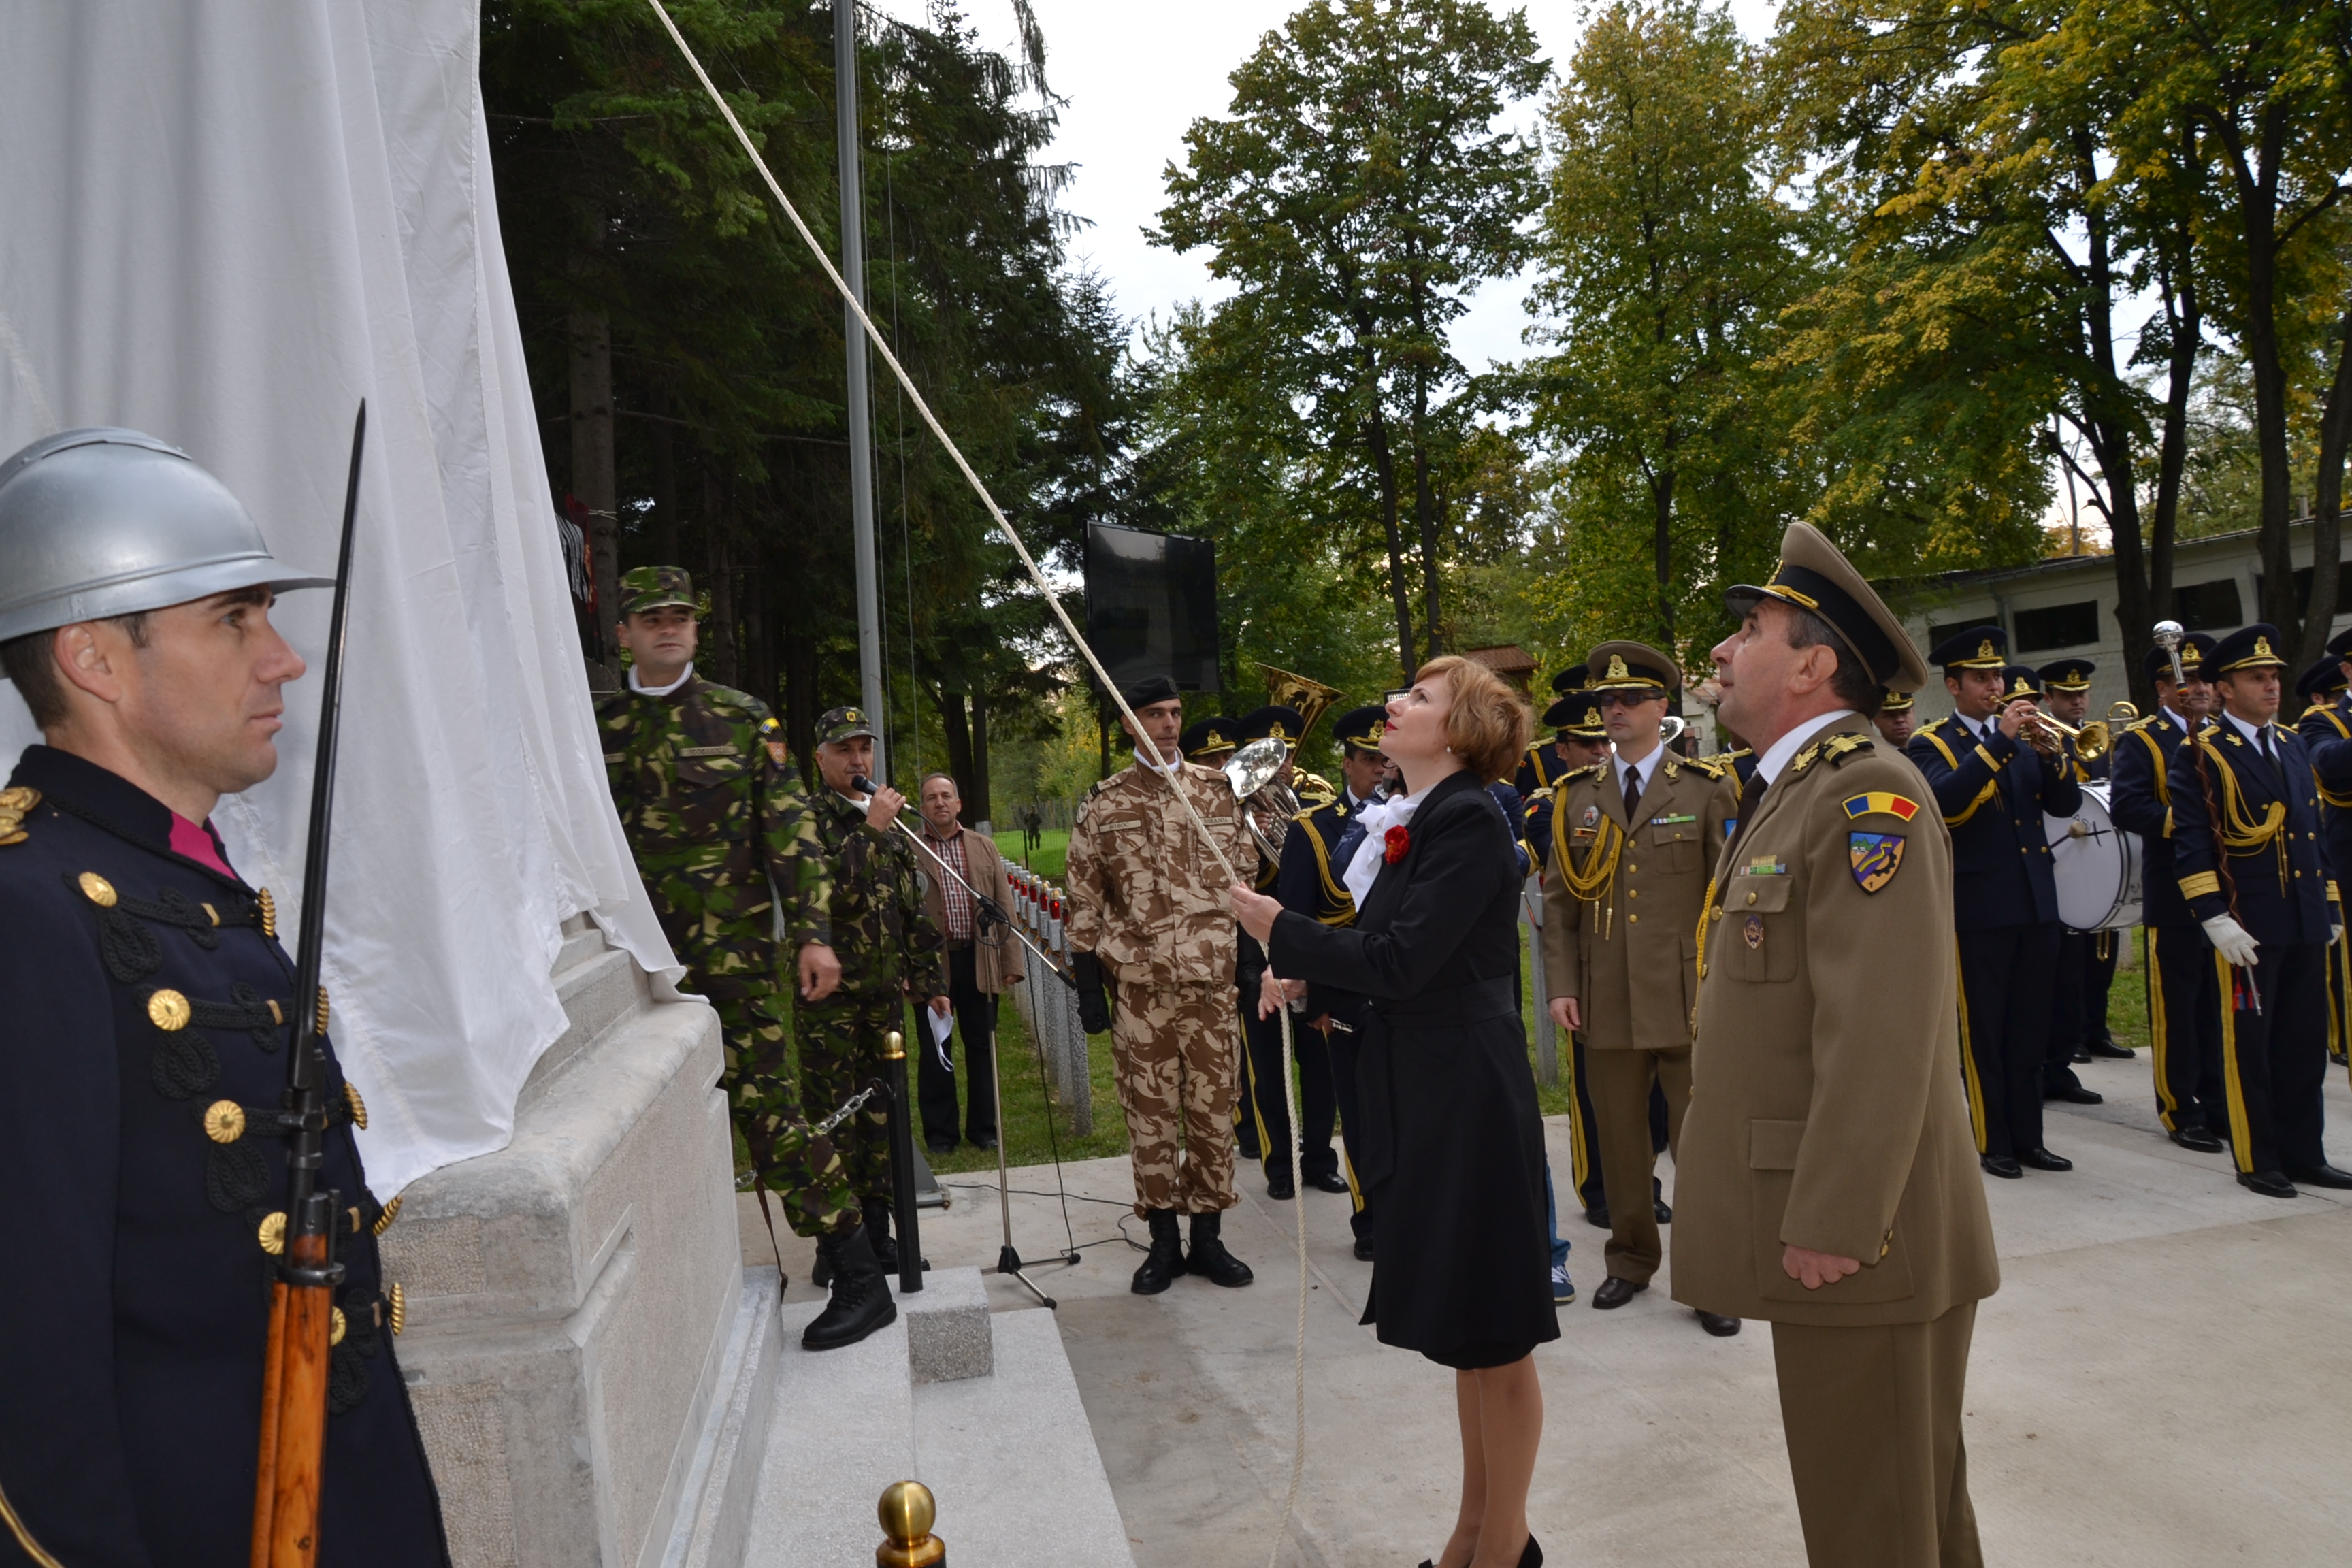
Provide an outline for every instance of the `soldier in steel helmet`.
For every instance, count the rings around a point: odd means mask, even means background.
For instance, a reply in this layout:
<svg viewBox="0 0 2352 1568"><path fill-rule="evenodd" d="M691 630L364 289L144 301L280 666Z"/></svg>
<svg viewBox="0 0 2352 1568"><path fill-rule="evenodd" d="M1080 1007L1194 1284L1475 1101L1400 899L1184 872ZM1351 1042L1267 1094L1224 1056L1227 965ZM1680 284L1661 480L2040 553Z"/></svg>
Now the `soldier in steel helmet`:
<svg viewBox="0 0 2352 1568"><path fill-rule="evenodd" d="M840 984L842 967L832 948L831 879L814 820L774 718L757 698L703 679L692 667L699 633L690 575L676 566L639 566L624 574L619 640L632 658L626 687L598 705L609 784L647 891L694 989L719 1010L726 1044L723 1082L763 1206L772 1193L795 1233L814 1237L833 1298L803 1335L808 1349L853 1344L897 1316L880 1263L855 1202L840 1141L813 1136L788 1060L788 995L775 931L790 944L803 1004L821 1003Z"/></svg>
<svg viewBox="0 0 2352 1568"><path fill-rule="evenodd" d="M286 688L306 667L270 622L277 593L324 584L273 560L256 525L226 488L174 447L129 429L79 429L42 439L0 464L0 661L45 738L24 752L0 804L0 1495L21 1560L77 1564L245 1563L250 1549L275 1209L287 1191L288 1145L274 1130L297 1014L294 963L278 939L275 899L240 876L209 818L218 802L272 775ZM321 1039L330 1121L318 1182L352 1217L338 1254L318 1561L337 1567L447 1563L436 1494L399 1366L400 1288L383 1279L376 1239L397 1212L372 1193L352 1129L366 1116L330 1040Z"/></svg>

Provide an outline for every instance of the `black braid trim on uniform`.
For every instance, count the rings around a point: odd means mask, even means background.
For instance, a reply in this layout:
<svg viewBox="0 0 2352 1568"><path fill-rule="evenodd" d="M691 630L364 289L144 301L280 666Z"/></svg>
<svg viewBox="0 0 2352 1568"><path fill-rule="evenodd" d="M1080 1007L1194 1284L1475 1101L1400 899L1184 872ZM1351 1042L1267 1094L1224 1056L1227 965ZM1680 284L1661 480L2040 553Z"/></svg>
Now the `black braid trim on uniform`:
<svg viewBox="0 0 2352 1568"><path fill-rule="evenodd" d="M255 986L240 981L230 987L230 1000L225 1003L189 998L192 1023L215 1028L246 1031L262 1051L272 1052L277 1048L277 1033L280 1026L273 1016L268 1002Z"/></svg>
<svg viewBox="0 0 2352 1568"><path fill-rule="evenodd" d="M371 1383L367 1363L378 1356L380 1346L378 1318L382 1310L382 1297L374 1291L349 1292L341 1306L345 1318L345 1338L331 1350L327 1407L331 1415L341 1415L359 1405L365 1397Z"/></svg>
<svg viewBox="0 0 2352 1568"><path fill-rule="evenodd" d="M235 1215L260 1199L270 1188L267 1163L258 1150L246 1141L224 1146L216 1145L209 1151L205 1179L207 1202L218 1212Z"/></svg>
<svg viewBox="0 0 2352 1568"><path fill-rule="evenodd" d="M118 893L115 909L137 917L184 930L199 947L211 951L218 948L219 937L214 918L202 905L177 889L166 889L159 900L146 900Z"/></svg>
<svg viewBox="0 0 2352 1568"><path fill-rule="evenodd" d="M161 951L152 933L143 922L116 907L100 907L98 911L102 962L110 976L119 984L131 984L143 978L160 965Z"/></svg>
<svg viewBox="0 0 2352 1568"><path fill-rule="evenodd" d="M211 1088L217 1081L221 1069L217 1055L208 1041L190 1029L165 1035L151 1058L151 1079L159 1094L169 1100L184 1100Z"/></svg>

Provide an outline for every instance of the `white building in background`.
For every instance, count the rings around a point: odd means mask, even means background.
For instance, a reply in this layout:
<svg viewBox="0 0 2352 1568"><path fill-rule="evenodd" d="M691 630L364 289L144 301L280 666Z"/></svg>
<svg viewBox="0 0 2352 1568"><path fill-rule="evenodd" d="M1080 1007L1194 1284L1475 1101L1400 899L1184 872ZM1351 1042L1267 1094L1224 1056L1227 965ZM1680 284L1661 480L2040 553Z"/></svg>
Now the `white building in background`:
<svg viewBox="0 0 2352 1568"><path fill-rule="evenodd" d="M2118 597L2112 554L2053 557L2018 568L1951 574L1920 584L1879 586L1922 652L1932 650L1946 636L1980 625L1997 624L2009 632L2012 662L2038 667L2074 654L2095 661L2090 714L2103 716L2111 701L2129 699L2129 674L2116 612ZM2250 530L2179 542L2174 550L2175 616L2187 628L2220 635L2260 617L2263 576L2256 531ZM2307 590L2312 555L2308 519L2292 524L2291 547L2299 592ZM1937 671L1917 698L1920 724L1948 714L1952 705ZM2289 691L2284 706L2289 723L2302 707ZM2352 607L2335 616L2335 629L2352 626ZM2339 595L2339 603L2352 605L2352 595Z"/></svg>

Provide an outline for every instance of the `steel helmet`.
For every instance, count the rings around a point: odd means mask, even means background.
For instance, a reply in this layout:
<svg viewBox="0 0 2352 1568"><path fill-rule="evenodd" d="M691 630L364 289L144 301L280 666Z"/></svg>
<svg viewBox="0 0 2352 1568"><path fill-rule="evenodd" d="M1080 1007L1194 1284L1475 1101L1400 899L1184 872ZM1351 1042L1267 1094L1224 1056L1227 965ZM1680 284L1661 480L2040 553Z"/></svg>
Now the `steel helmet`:
<svg viewBox="0 0 2352 1568"><path fill-rule="evenodd" d="M271 556L256 523L224 484L178 449L141 432L113 427L85 427L42 437L0 465L0 642L76 622L152 610L240 588L265 584L277 591L332 585L332 579L299 575Z"/></svg>

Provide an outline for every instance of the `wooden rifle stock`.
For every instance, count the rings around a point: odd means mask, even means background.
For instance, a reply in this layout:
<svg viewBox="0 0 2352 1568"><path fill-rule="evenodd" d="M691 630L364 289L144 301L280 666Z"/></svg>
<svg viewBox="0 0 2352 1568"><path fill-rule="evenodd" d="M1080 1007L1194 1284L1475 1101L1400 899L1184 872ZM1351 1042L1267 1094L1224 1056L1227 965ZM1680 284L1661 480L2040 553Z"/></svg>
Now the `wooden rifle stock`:
<svg viewBox="0 0 2352 1568"><path fill-rule="evenodd" d="M341 671L356 510L366 418L363 401L355 422L325 666L297 952L296 1006L284 1106L298 1123L289 1143L286 1220L266 1344L250 1563L253 1568L311 1568L316 1560L336 1287L344 1272L333 1256L333 1229L340 1208L339 1194L317 1189L328 1125L323 1068L328 1005L320 982L329 843L339 727Z"/></svg>

